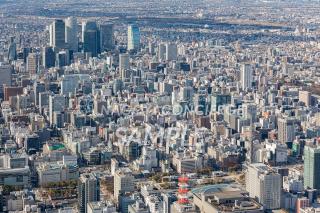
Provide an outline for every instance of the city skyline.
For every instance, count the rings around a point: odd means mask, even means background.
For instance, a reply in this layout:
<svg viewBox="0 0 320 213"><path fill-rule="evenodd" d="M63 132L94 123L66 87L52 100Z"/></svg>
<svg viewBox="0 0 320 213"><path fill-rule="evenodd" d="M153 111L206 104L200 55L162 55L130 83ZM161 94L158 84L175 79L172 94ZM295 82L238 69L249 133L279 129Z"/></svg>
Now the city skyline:
<svg viewBox="0 0 320 213"><path fill-rule="evenodd" d="M0 0L0 213L213 213L217 212L256 213L312 213L320 211L320 23L320 5L318 0L167 0L160 1L124 0L48 0Z"/></svg>

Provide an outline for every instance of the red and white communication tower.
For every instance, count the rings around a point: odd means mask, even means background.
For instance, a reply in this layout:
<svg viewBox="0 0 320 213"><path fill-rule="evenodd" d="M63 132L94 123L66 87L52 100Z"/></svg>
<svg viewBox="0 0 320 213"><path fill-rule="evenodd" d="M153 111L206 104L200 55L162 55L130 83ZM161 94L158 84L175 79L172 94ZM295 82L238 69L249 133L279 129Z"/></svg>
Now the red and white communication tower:
<svg viewBox="0 0 320 213"><path fill-rule="evenodd" d="M179 198L178 200L179 204L189 204L188 194L189 190L189 184L188 186L189 178L184 175L178 178L179 183L178 184L179 188L178 191L179 193L178 198Z"/></svg>

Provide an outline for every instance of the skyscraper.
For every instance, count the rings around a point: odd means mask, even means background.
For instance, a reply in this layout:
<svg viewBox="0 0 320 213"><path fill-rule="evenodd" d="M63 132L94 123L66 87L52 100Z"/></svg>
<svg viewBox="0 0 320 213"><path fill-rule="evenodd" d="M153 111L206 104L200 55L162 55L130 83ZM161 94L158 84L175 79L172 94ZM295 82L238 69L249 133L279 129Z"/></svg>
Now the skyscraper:
<svg viewBox="0 0 320 213"><path fill-rule="evenodd" d="M53 95L49 96L49 120L51 125L53 121L53 118L54 112L61 112L65 110L66 104L66 97L63 95Z"/></svg>
<svg viewBox="0 0 320 213"><path fill-rule="evenodd" d="M81 38L84 43L84 33L89 30L97 30L97 23L94 21L83 21L82 24L82 30L81 34L82 32L81 37Z"/></svg>
<svg viewBox="0 0 320 213"><path fill-rule="evenodd" d="M176 60L177 58L177 45L174 43L166 43L166 59L167 61Z"/></svg>
<svg viewBox="0 0 320 213"><path fill-rule="evenodd" d="M17 58L16 44L14 40L14 37L11 37L10 42L10 43L8 51L8 60L11 61L16 60Z"/></svg>
<svg viewBox="0 0 320 213"><path fill-rule="evenodd" d="M59 51L56 55L56 66L58 67L62 67L70 65L70 57L69 50L65 50L63 51Z"/></svg>
<svg viewBox="0 0 320 213"><path fill-rule="evenodd" d="M293 141L295 137L295 118L293 117L286 117L282 118L279 118L278 121L278 140L283 143L293 142Z"/></svg>
<svg viewBox="0 0 320 213"><path fill-rule="evenodd" d="M100 25L101 43L101 50L112 50L114 47L114 37L113 32L114 34L113 24L102 24L104 25Z"/></svg>
<svg viewBox="0 0 320 213"><path fill-rule="evenodd" d="M74 52L78 52L78 30L77 19L73 17L68 17L65 21L65 41L67 45L68 48Z"/></svg>
<svg viewBox="0 0 320 213"><path fill-rule="evenodd" d="M317 147L305 146L304 151L304 187L307 188L316 189L320 189L320 147Z"/></svg>
<svg viewBox="0 0 320 213"><path fill-rule="evenodd" d="M43 82L35 82L33 86L34 91L35 105L38 106L39 104L39 95L41 92L45 92L46 90L45 83Z"/></svg>
<svg viewBox="0 0 320 213"><path fill-rule="evenodd" d="M252 70L252 66L249 64L244 64L241 68L241 86L243 90L250 89L252 88L253 76Z"/></svg>
<svg viewBox="0 0 320 213"><path fill-rule="evenodd" d="M52 47L44 47L43 49L42 56L43 64L44 68L46 68L47 69L55 66L55 53Z"/></svg>
<svg viewBox="0 0 320 213"><path fill-rule="evenodd" d="M99 180L95 175L91 173L90 174L86 173L88 174L82 174L79 179L78 188L78 200L79 212L82 213L87 213L87 204L90 202L99 201L100 199L100 187Z"/></svg>
<svg viewBox="0 0 320 213"><path fill-rule="evenodd" d="M30 48L23 48L23 51L22 49L24 63L28 62L27 61L27 58L30 52Z"/></svg>
<svg viewBox="0 0 320 213"><path fill-rule="evenodd" d="M140 48L140 30L138 26L134 25L129 25L128 28L128 42L127 47L128 51L138 51Z"/></svg>
<svg viewBox="0 0 320 213"><path fill-rule="evenodd" d="M31 75L36 74L38 72L39 64L39 58L37 54L35 53L30 53L27 58L27 72Z"/></svg>
<svg viewBox="0 0 320 213"><path fill-rule="evenodd" d="M158 58L159 62L161 62L165 60L166 56L166 45L164 43L160 43L158 46Z"/></svg>
<svg viewBox="0 0 320 213"><path fill-rule="evenodd" d="M242 110L243 118L244 118L249 120L251 125L255 122L256 122L257 116L257 106L253 103L243 103L242 106Z"/></svg>
<svg viewBox="0 0 320 213"><path fill-rule="evenodd" d="M83 22L82 25L82 33L83 51L86 53L91 53L93 57L95 57L101 52L100 41L100 32L98 29L96 22L89 21L87 22Z"/></svg>
<svg viewBox="0 0 320 213"><path fill-rule="evenodd" d="M1 75L0 82L0 94L4 95L4 85L9 86L11 86L12 76L13 67L11 65L7 64L1 64L0 62L0 77Z"/></svg>
<svg viewBox="0 0 320 213"><path fill-rule="evenodd" d="M123 87L123 81L120 79L115 79L113 86L113 90L114 94L116 94L120 91L122 91Z"/></svg>
<svg viewBox="0 0 320 213"><path fill-rule="evenodd" d="M126 192L130 192L134 190L134 178L130 170L125 168L116 172L114 176L114 197L117 201L118 200L120 195Z"/></svg>
<svg viewBox="0 0 320 213"><path fill-rule="evenodd" d="M85 38L84 43L84 52L90 52L92 55L94 57L98 55L98 43L99 45L98 38L98 31L94 30L89 30L85 32L84 37Z"/></svg>
<svg viewBox="0 0 320 213"><path fill-rule="evenodd" d="M260 163L250 164L247 171L246 176L246 189L249 193L250 197L257 198L259 202L263 205L266 210L276 209L280 208L281 184L281 175L277 173L270 168L264 164Z"/></svg>
<svg viewBox="0 0 320 213"><path fill-rule="evenodd" d="M123 70L129 69L130 68L129 59L129 54L125 54L127 53L123 54L120 54L119 57L119 68L120 72Z"/></svg>
<svg viewBox="0 0 320 213"><path fill-rule="evenodd" d="M57 19L59 20L55 20L50 26L50 46L52 46L54 48L59 48L57 49L65 48L65 24L63 20Z"/></svg>
<svg viewBox="0 0 320 213"><path fill-rule="evenodd" d="M119 57L119 71L121 79L123 80L130 77L130 72L129 67L130 69L130 63L129 54L125 53L124 54L120 54Z"/></svg>

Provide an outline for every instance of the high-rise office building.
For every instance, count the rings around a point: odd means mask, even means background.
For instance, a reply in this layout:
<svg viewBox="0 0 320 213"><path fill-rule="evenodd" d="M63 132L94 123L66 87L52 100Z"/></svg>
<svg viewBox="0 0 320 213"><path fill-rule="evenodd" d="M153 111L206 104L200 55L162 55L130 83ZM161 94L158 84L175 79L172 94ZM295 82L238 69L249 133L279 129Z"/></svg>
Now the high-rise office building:
<svg viewBox="0 0 320 213"><path fill-rule="evenodd" d="M151 41L149 41L148 44L148 51L150 55L154 55L155 51L155 47L153 42Z"/></svg>
<svg viewBox="0 0 320 213"><path fill-rule="evenodd" d="M310 106L311 104L311 92L307 91L299 91L299 101L304 103L306 106Z"/></svg>
<svg viewBox="0 0 320 213"><path fill-rule="evenodd" d="M9 61L13 61L17 59L17 49L16 44L14 40L14 37L11 37L10 42L9 48L8 51L8 59Z"/></svg>
<svg viewBox="0 0 320 213"><path fill-rule="evenodd" d="M62 67L70 65L70 57L69 50L65 50L63 51L59 51L56 55L56 61L55 63L57 67Z"/></svg>
<svg viewBox="0 0 320 213"><path fill-rule="evenodd" d="M165 60L166 58L166 45L164 43L160 43L158 46L158 58L159 62L161 62Z"/></svg>
<svg viewBox="0 0 320 213"><path fill-rule="evenodd" d="M34 95L35 101L34 101L36 106L40 105L39 104L39 94L46 91L45 83L43 82L35 82L33 86L34 91Z"/></svg>
<svg viewBox="0 0 320 213"><path fill-rule="evenodd" d="M307 188L316 189L320 189L320 147L317 147L305 146L304 151L304 187Z"/></svg>
<svg viewBox="0 0 320 213"><path fill-rule="evenodd" d="M283 118L279 118L278 121L278 140L282 143L284 143L293 142L293 141L295 138L295 118L293 117L285 117Z"/></svg>
<svg viewBox="0 0 320 213"><path fill-rule="evenodd" d="M59 20L55 20L50 26L50 46L52 46L54 48L60 49L65 48L65 24L63 20L57 19Z"/></svg>
<svg viewBox="0 0 320 213"><path fill-rule="evenodd" d="M28 62L27 61L27 58L30 52L30 48L23 48L22 50L24 63Z"/></svg>
<svg viewBox="0 0 320 213"><path fill-rule="evenodd" d="M192 87L188 86L186 87L181 87L180 92L180 100L184 101L188 101L192 100L194 91Z"/></svg>
<svg viewBox="0 0 320 213"><path fill-rule="evenodd" d="M177 45L174 43L166 43L166 59L167 61L176 60L177 58L177 54L178 50L177 49Z"/></svg>
<svg viewBox="0 0 320 213"><path fill-rule="evenodd" d="M128 38L128 42L127 47L128 51L138 51L140 48L140 30L138 26L134 25L129 25L128 28L128 32L127 36Z"/></svg>
<svg viewBox="0 0 320 213"><path fill-rule="evenodd" d="M10 87L12 83L12 75L13 67L11 65L7 64L1 64L0 62L0 77L1 75L0 82L0 94L3 94L0 96L3 96L4 92L4 85Z"/></svg>
<svg viewBox="0 0 320 213"><path fill-rule="evenodd" d="M27 72L31 75L36 74L38 72L39 66L39 58L37 54L35 53L30 53L27 58Z"/></svg>
<svg viewBox="0 0 320 213"><path fill-rule="evenodd" d="M252 66L249 64L244 64L243 66L242 64L241 71L241 86L243 90L250 89L252 88L253 78Z"/></svg>
<svg viewBox="0 0 320 213"><path fill-rule="evenodd" d="M79 77L76 75L64 75L61 80L60 85L61 90L61 94L65 95L69 95L69 93L75 93L77 88L79 87Z"/></svg>
<svg viewBox="0 0 320 213"><path fill-rule="evenodd" d="M195 109L197 112L198 113L202 113L202 115L207 115L208 111L207 108L208 106L206 96L207 98L206 94L196 94L194 97L194 105Z"/></svg>
<svg viewBox="0 0 320 213"><path fill-rule="evenodd" d="M253 103L246 103L242 104L242 110L243 118L248 119L250 122L250 124L254 124L252 123L256 122L257 118L257 105L256 105Z"/></svg>
<svg viewBox="0 0 320 213"><path fill-rule="evenodd" d="M96 22L89 21L87 22L83 22L82 25L82 33L83 51L86 53L91 53L93 57L96 57L101 51L100 42L101 44L100 37L100 32L96 23Z"/></svg>
<svg viewBox="0 0 320 213"><path fill-rule="evenodd" d="M258 198L257 199L264 207L267 210L279 209L280 207L281 188L281 184L282 180L281 175L272 170L272 169L264 164L260 163L256 163L254 164L250 164L246 173L246 189L249 193L250 197Z"/></svg>
<svg viewBox="0 0 320 213"><path fill-rule="evenodd" d="M53 116L55 112L61 112L65 110L66 106L66 97L63 95L53 95L49 96L49 120L52 125L53 120Z"/></svg>
<svg viewBox="0 0 320 213"><path fill-rule="evenodd" d="M79 212L82 213L87 213L87 206L89 202L93 202L101 200L100 199L100 186L98 177L97 176L91 173L85 173L87 174L82 174L79 179L78 188L78 202Z"/></svg>
<svg viewBox="0 0 320 213"><path fill-rule="evenodd" d="M47 69L55 66L55 53L52 47L44 47L42 53L43 66Z"/></svg>
<svg viewBox="0 0 320 213"><path fill-rule="evenodd" d="M113 93L116 94L120 91L124 90L123 89L123 81L120 79L115 79L113 86Z"/></svg>
<svg viewBox="0 0 320 213"><path fill-rule="evenodd" d="M229 94L223 94L217 93L213 93L211 97L211 111L216 112L222 112L222 109L223 105L226 105L231 103L231 95ZM220 109L221 107L221 111Z"/></svg>
<svg viewBox="0 0 320 213"><path fill-rule="evenodd" d="M118 200L120 195L126 192L130 192L134 191L134 178L130 170L128 169L122 169L118 171L117 171L114 176L114 197L117 201Z"/></svg>
<svg viewBox="0 0 320 213"><path fill-rule="evenodd" d="M97 27L97 23L94 21L83 21L81 27L82 27L81 38L82 42L84 42L84 33L89 30L95 30L99 29Z"/></svg>
<svg viewBox="0 0 320 213"><path fill-rule="evenodd" d="M98 26L100 27L101 45L101 50L110 50L114 49L114 28L113 24L105 24Z"/></svg>
<svg viewBox="0 0 320 213"><path fill-rule="evenodd" d="M119 68L120 72L121 70L125 70L130 68L130 63L129 54L125 53L124 54L120 54L119 57Z"/></svg>
<svg viewBox="0 0 320 213"><path fill-rule="evenodd" d="M84 52L88 52L92 54L93 58L94 57L98 55L98 36L98 31L94 30L89 30L85 32L84 37Z"/></svg>
<svg viewBox="0 0 320 213"><path fill-rule="evenodd" d="M67 45L68 49L72 50L74 52L78 52L78 28L77 19L73 17L67 17L69 18L65 19L65 41Z"/></svg>
<svg viewBox="0 0 320 213"><path fill-rule="evenodd" d="M49 106L49 101L50 95L52 95L51 91L48 91L44 92L40 92L39 95L39 102L38 106L41 113L44 108Z"/></svg>
<svg viewBox="0 0 320 213"><path fill-rule="evenodd" d="M119 70L122 81L123 80L128 77L126 73L127 73L129 68L130 68L130 63L129 54L125 53L124 54L120 54L119 57Z"/></svg>

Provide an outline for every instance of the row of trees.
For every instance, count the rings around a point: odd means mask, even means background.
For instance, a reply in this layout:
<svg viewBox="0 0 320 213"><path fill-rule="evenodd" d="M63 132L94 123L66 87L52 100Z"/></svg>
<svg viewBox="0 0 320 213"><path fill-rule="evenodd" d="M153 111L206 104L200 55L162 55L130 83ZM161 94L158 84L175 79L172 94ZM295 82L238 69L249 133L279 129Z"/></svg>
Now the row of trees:
<svg viewBox="0 0 320 213"><path fill-rule="evenodd" d="M48 183L42 187L48 189L53 188L61 188L59 189L66 188L76 188L78 183L77 180L69 180L71 181L67 181L57 182Z"/></svg>

